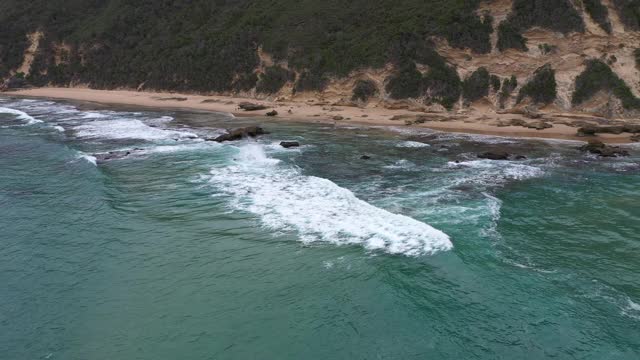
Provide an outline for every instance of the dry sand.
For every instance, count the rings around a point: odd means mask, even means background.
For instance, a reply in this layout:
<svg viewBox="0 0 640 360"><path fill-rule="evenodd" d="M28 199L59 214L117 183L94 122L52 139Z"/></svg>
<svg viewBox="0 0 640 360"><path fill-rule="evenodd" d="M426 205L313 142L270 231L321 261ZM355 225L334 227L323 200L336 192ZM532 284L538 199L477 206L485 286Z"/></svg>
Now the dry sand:
<svg viewBox="0 0 640 360"><path fill-rule="evenodd" d="M517 114L499 114L487 110L456 114L444 113L425 113L406 110L393 110L375 106L370 106L365 108L324 104L316 100L312 102L284 101L273 102L235 97L168 93L140 92L120 90L96 90L81 88L51 88L50 87L19 90L4 93L11 96L35 97L93 102L104 104L119 104L140 106L154 108L189 109L231 113L237 116L262 116L272 109L278 111L278 116L266 118L270 121L283 120L383 126L406 126L431 129L439 131L517 137L575 140L586 140L576 135L577 129L575 124L584 121L585 117L557 114L560 124L555 122L552 128L541 130L532 129L519 126L496 126L500 121L507 122L513 119L523 119L528 122L535 122L540 120L531 120ZM612 135L606 134L597 137L601 140L610 143L626 143L631 142L629 134ZM263 104L269 109L260 111L246 112L239 109L238 104L245 101ZM422 123L407 125L405 124L419 116L428 119ZM544 119L554 119L554 114L546 114ZM342 116L341 120L333 119Z"/></svg>

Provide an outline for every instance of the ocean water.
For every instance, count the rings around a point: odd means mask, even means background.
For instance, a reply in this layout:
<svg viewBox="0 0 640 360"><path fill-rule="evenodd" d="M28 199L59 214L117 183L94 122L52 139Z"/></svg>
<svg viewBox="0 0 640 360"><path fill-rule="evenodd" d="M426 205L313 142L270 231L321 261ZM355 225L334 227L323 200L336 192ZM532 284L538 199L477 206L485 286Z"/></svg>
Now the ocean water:
<svg viewBox="0 0 640 360"><path fill-rule="evenodd" d="M578 152L576 143L510 139L394 129L273 122L221 114L118 108L40 100L0 99L0 359L614 359L640 359L640 147L630 146L631 158L600 159ZM257 140L220 144L203 141L229 128L261 123L271 134ZM476 154L499 146L528 159L510 162L477 159ZM277 145L282 140L299 140L303 147L286 150ZM130 152L127 157L100 161L109 151Z"/></svg>

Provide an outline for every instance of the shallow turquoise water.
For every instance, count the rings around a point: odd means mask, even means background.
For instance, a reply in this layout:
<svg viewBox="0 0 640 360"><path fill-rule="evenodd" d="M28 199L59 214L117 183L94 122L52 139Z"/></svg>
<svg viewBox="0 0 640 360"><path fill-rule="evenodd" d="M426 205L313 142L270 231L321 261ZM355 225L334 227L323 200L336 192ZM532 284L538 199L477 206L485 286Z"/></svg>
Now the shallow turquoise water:
<svg viewBox="0 0 640 360"><path fill-rule="evenodd" d="M611 359L640 359L640 149L635 148L631 158L600 160L579 153L572 144L379 129L276 123L263 124L272 134L257 141L221 145L200 141L225 129L257 121L216 114L100 108L37 100L0 99L0 283L0 354L7 359ZM475 154L499 145L529 157L522 162L494 162L476 159ZM93 164L92 154L125 149L133 151L127 158ZM278 141L299 140L305 145L297 150L279 149Z"/></svg>

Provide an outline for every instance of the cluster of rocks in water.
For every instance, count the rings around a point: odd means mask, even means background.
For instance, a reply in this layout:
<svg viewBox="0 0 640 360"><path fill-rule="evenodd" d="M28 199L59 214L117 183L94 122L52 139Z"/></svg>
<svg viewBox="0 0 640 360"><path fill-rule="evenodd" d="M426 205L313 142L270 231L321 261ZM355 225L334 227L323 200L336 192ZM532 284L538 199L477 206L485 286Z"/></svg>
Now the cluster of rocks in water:
<svg viewBox="0 0 640 360"><path fill-rule="evenodd" d="M269 134L264 129L258 126L250 126L248 127L239 128L231 130L227 133L214 138L206 138L205 141L213 141L218 142L233 141L240 140L244 138L254 138L260 135Z"/></svg>
<svg viewBox="0 0 640 360"><path fill-rule="evenodd" d="M525 160L528 158L523 155L513 155L504 150L494 150L492 151L484 152L477 155L477 157L481 159L496 160Z"/></svg>
<svg viewBox="0 0 640 360"><path fill-rule="evenodd" d="M616 157L629 156L629 152L626 150L616 146L607 145L600 141L596 140L591 140L585 145L579 148L581 151L586 152L597 155L601 157Z"/></svg>

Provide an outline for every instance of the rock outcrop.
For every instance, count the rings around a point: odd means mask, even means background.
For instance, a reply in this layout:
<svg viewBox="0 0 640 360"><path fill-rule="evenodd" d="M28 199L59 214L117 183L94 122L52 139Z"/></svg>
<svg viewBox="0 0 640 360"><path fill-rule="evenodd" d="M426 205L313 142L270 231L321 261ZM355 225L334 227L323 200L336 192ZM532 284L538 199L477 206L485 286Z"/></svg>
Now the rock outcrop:
<svg viewBox="0 0 640 360"><path fill-rule="evenodd" d="M254 138L260 135L269 134L264 129L258 126L248 126L250 127L239 128L231 130L226 134L219 136L215 138L207 138L206 141L224 142L229 141L233 141L240 140L244 138Z"/></svg>

